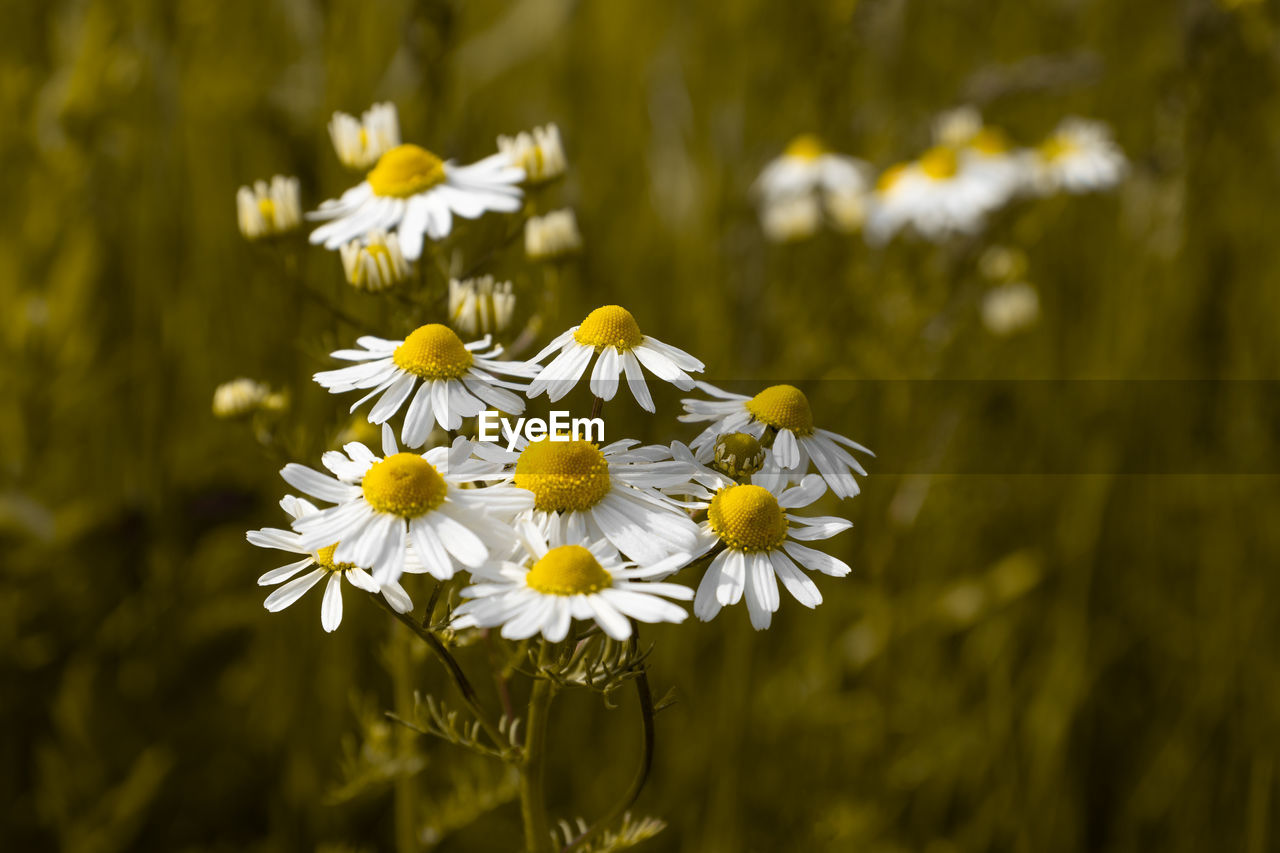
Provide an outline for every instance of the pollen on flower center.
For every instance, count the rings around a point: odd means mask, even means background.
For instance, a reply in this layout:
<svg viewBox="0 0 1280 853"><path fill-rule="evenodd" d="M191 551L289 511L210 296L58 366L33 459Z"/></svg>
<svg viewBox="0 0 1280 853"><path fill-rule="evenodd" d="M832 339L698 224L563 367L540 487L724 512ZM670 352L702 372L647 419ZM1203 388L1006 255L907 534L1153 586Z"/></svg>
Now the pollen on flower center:
<svg viewBox="0 0 1280 853"><path fill-rule="evenodd" d="M580 344L594 347L598 349L610 346L622 351L629 350L643 342L643 336L633 315L626 309L617 305L608 305L593 310L574 333L575 340Z"/></svg>
<svg viewBox="0 0 1280 853"><path fill-rule="evenodd" d="M393 361L401 369L425 379L457 379L464 376L473 363L473 357L453 330L443 324L429 324L420 327L410 334L406 339L393 353Z"/></svg>
<svg viewBox="0 0 1280 853"><path fill-rule="evenodd" d="M535 562L525 577L528 587L545 594L564 596L595 593L612 586L612 578L588 549L579 545L565 545L550 549L547 554Z"/></svg>
<svg viewBox="0 0 1280 853"><path fill-rule="evenodd" d="M999 128L989 127L984 127L974 135L969 144L972 149L982 154L990 156L1004 153L1008 151L1010 147L1009 141L1005 134Z"/></svg>
<svg viewBox="0 0 1280 853"><path fill-rule="evenodd" d="M769 387L759 393L745 404L747 411L758 421L780 430L789 430L799 436L813 434L814 426L810 406L806 396L801 390L791 385L782 384Z"/></svg>
<svg viewBox="0 0 1280 853"><path fill-rule="evenodd" d="M257 205L260 213L264 221L270 223L274 222L276 206L272 199L264 196L258 200Z"/></svg>
<svg viewBox="0 0 1280 853"><path fill-rule="evenodd" d="M808 161L814 161L826 153L825 147L817 136L812 134L803 134L793 139L785 150L784 155L788 157Z"/></svg>
<svg viewBox="0 0 1280 853"><path fill-rule="evenodd" d="M919 164L925 175L934 180L945 180L954 177L958 171L958 159L954 150L946 146L936 146L920 157Z"/></svg>
<svg viewBox="0 0 1280 853"><path fill-rule="evenodd" d="M595 444L582 440L556 441L545 438L530 443L521 453L517 461L513 481L515 485L533 492L535 499L535 508L544 511L584 511L598 504L609 492L611 484L607 460Z"/></svg>
<svg viewBox="0 0 1280 853"><path fill-rule="evenodd" d="M786 538L787 520L776 498L768 489L754 485L736 485L723 488L713 497L708 509L708 520L714 532L730 549L749 552L770 551L780 546Z"/></svg>
<svg viewBox="0 0 1280 853"><path fill-rule="evenodd" d="M445 500L447 485L434 466L417 454L402 452L389 456L373 465L364 476L362 483L364 497L374 510L407 518L418 517L438 507Z"/></svg>
<svg viewBox="0 0 1280 853"><path fill-rule="evenodd" d="M355 568L354 564L350 563L335 563L334 556L339 543L334 544L323 548L318 551L316 555L316 561L319 566L329 571L344 571Z"/></svg>
<svg viewBox="0 0 1280 853"><path fill-rule="evenodd" d="M411 144L402 144L383 153L374 168L367 174L367 180L376 195L403 198L413 196L445 181L446 177L443 160L419 146Z"/></svg>

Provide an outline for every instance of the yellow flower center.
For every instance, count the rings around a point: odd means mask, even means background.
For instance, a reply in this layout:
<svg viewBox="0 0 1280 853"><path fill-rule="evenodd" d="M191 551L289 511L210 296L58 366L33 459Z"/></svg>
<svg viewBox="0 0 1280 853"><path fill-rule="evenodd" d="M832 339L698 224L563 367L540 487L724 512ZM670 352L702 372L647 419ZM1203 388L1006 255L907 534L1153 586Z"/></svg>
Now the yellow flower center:
<svg viewBox="0 0 1280 853"><path fill-rule="evenodd" d="M321 549L317 552L316 561L320 567L332 572L337 571L344 571L355 568L354 564L350 563L335 563L334 555L339 543L334 544Z"/></svg>
<svg viewBox="0 0 1280 853"><path fill-rule="evenodd" d="M990 127L983 127L969 142L970 148L983 155L992 156L1005 153L1009 150L1010 146L1009 140L1003 131L998 128Z"/></svg>
<svg viewBox="0 0 1280 853"><path fill-rule="evenodd" d="M411 144L402 144L385 152L366 177L376 195L405 198L418 194L445 181L444 163L440 158L419 146Z"/></svg>
<svg viewBox="0 0 1280 853"><path fill-rule="evenodd" d="M612 586L612 578L587 548L579 545L565 545L550 549L547 554L535 562L526 576L527 586L544 594L565 596L595 593Z"/></svg>
<svg viewBox="0 0 1280 853"><path fill-rule="evenodd" d="M275 203L269 198L263 197L258 200L257 204L259 212L265 222L269 224L274 223L275 219Z"/></svg>
<svg viewBox="0 0 1280 853"><path fill-rule="evenodd" d="M447 485L434 466L417 454L402 452L389 456L373 465L364 476L362 483L364 497L375 510L407 518L415 518L439 507L446 497Z"/></svg>
<svg viewBox="0 0 1280 853"><path fill-rule="evenodd" d="M537 509L544 511L584 511L596 505L608 494L611 484L607 462L596 445L583 440L553 441L548 437L530 443L521 453L517 461L513 481L515 485L533 492Z"/></svg>
<svg viewBox="0 0 1280 853"><path fill-rule="evenodd" d="M898 163L888 168L882 173L877 182L877 190L882 193L890 192L906 173L908 166L906 163Z"/></svg>
<svg viewBox="0 0 1280 853"><path fill-rule="evenodd" d="M622 351L629 350L643 342L643 336L633 315L625 308L615 305L608 305L596 309L587 316L574 334L575 340L582 345L594 347L598 350L610 346Z"/></svg>
<svg viewBox="0 0 1280 853"><path fill-rule="evenodd" d="M803 134L793 139L787 147L784 153L786 157L794 158L806 161L813 161L824 155L826 150L820 139L814 134Z"/></svg>
<svg viewBox="0 0 1280 853"><path fill-rule="evenodd" d="M1060 135L1054 135L1047 139L1038 146L1039 156L1044 160L1051 163L1070 155L1078 151L1078 146L1070 139Z"/></svg>
<svg viewBox="0 0 1280 853"><path fill-rule="evenodd" d="M746 409L756 420L780 430L789 430L800 436L812 434L814 429L813 419L809 403L804 393L792 385L782 384L766 388L746 403Z"/></svg>
<svg viewBox="0 0 1280 853"><path fill-rule="evenodd" d="M473 364L473 357L453 330L443 324L429 324L420 327L410 334L406 339L393 353L393 362L403 370L425 379L460 379Z"/></svg>
<svg viewBox="0 0 1280 853"><path fill-rule="evenodd" d="M730 549L749 552L770 551L779 547L786 538L787 520L777 500L769 490L757 485L736 485L723 488L713 497L708 510L708 520L714 532Z"/></svg>
<svg viewBox="0 0 1280 853"><path fill-rule="evenodd" d="M937 181L946 180L954 177L958 171L958 159L954 150L946 146L936 146L920 157L919 164L922 172L931 179Z"/></svg>
<svg viewBox="0 0 1280 853"><path fill-rule="evenodd" d="M714 450L714 459L716 467L730 476L739 479L750 475L760 470L764 462L764 450L757 439L746 433L736 432L720 435L717 439Z"/></svg>

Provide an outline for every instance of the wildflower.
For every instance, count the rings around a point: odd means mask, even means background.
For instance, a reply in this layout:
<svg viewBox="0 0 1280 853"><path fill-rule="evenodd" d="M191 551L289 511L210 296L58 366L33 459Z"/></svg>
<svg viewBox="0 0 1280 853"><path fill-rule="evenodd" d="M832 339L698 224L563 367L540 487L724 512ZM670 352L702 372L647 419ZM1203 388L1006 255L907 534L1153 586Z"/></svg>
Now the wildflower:
<svg viewBox="0 0 1280 853"><path fill-rule="evenodd" d="M790 240L811 236L818 228L824 211L834 226L841 230L852 231L861 226L865 212L864 198L869 188L868 165L854 158L829 152L817 137L803 134L792 141L782 155L770 162L761 173L755 184L755 191L760 201L761 224L767 236L774 240Z"/></svg>
<svg viewBox="0 0 1280 853"><path fill-rule="evenodd" d="M351 407L351 412L375 396L381 395L368 414L369 422L383 425L412 397L405 415L401 437L408 447L422 446L435 422L448 431L459 428L464 417L474 417L489 406L517 414L524 411L526 401L505 388L524 391L526 386L497 378L496 374L527 377L537 368L524 363L498 360L504 351L500 345L491 346L491 336L465 344L452 329L438 323L421 326L403 340L387 340L367 335L356 339L361 349L340 350L331 354L334 358L362 363L313 375L315 381L333 393L372 389Z"/></svg>
<svg viewBox="0 0 1280 853"><path fill-rule="evenodd" d="M698 382L697 387L717 400L686 399L682 401L685 413L678 418L682 422L712 422L691 444L700 462L712 459L718 437L725 433L744 432L760 440L767 431L775 434L769 456L785 479L805 475L810 459L834 494L843 498L856 496L861 490L852 474L866 475L865 468L849 453L849 449L874 456L869 449L837 433L816 427L808 399L800 389L788 384L773 385L752 397L730 393L704 382Z"/></svg>
<svg viewBox="0 0 1280 853"><path fill-rule="evenodd" d="M397 235L380 229L371 231L362 238L354 239L340 247L340 254L346 278L353 287L373 293L382 292L405 280L412 270L411 264L404 258Z"/></svg>
<svg viewBox="0 0 1280 853"><path fill-rule="evenodd" d="M882 174L872 195L865 230L868 241L875 245L884 244L899 231L909 227L926 240L939 241L957 234L974 234L983 227L987 213L1005 201L1005 189L980 172L966 167L960 152L948 146L935 146L916 161L893 166Z"/></svg>
<svg viewBox="0 0 1280 853"><path fill-rule="evenodd" d="M360 119L339 111L334 113L329 125L329 131L338 159L349 168L359 170L370 168L384 153L401 144L397 109L391 102L376 104L362 114Z"/></svg>
<svg viewBox="0 0 1280 853"><path fill-rule="evenodd" d="M545 437L531 442L521 436L511 451L496 444L478 443L475 448L478 459L506 466L514 486L533 494L533 511L529 516L542 528L562 527L567 541L593 541L604 538L629 558L643 563L656 563L676 553L691 553L697 546L697 528L679 506L657 490L687 483L693 469L687 464L671 460L669 451L662 447L639 447L636 440L621 440L602 447L586 440Z"/></svg>
<svg viewBox="0 0 1280 853"><path fill-rule="evenodd" d="M524 233L526 254L533 260L551 260L564 257L581 251L582 241L574 213L570 208L551 212L541 217L532 217L526 222Z"/></svg>
<svg viewBox="0 0 1280 853"><path fill-rule="evenodd" d="M718 436L715 441L713 454L714 464L717 469L735 480L741 480L754 474L764 468L766 451L755 437L741 432L735 432Z"/></svg>
<svg viewBox="0 0 1280 853"><path fill-rule="evenodd" d="M471 443L460 437L452 447L435 447L423 454L400 452L389 424L383 424L383 457L356 441L343 446L344 452L329 451L322 456L322 463L335 477L292 462L280 471L287 483L307 494L334 505L295 520L300 548L315 549L338 543L331 559L337 564L348 563L372 569L374 579L380 584L398 580L406 565L406 552L410 542L427 572L444 581L453 575L457 566L476 568L489 559L492 550L501 553L512 545L509 523L517 513L532 507L533 500L527 492L504 484L469 489L472 482L501 478L495 467L471 458Z"/></svg>
<svg viewBox="0 0 1280 853"><path fill-rule="evenodd" d="M1110 128L1101 122L1071 117L1061 122L1055 132L1036 149L1033 164L1035 189L1043 195L1058 191L1079 194L1106 189L1117 185L1127 171L1127 160L1112 138Z"/></svg>
<svg viewBox="0 0 1280 853"><path fill-rule="evenodd" d="M552 527L549 536L527 522L519 527L520 549L514 559L491 561L472 571L473 584L460 593L467 600L455 610L454 627L500 627L503 638L524 639L540 633L551 643L565 639L573 619L592 620L609 636L620 641L631 636L631 619L646 623L681 622L688 616L683 608L665 599L692 600L694 590L679 584L647 581L670 574L689 561L688 554L677 554L652 563L623 562L609 543L600 540L584 546L575 538L566 540L560 527Z"/></svg>
<svg viewBox="0 0 1280 853"><path fill-rule="evenodd" d="M1032 286L1025 282L1016 282L995 287L987 291L982 300L981 311L982 322L989 331L998 336L1007 336L1032 326L1038 318L1040 308L1038 294Z"/></svg>
<svg viewBox="0 0 1280 853"><path fill-rule="evenodd" d="M256 181L252 187L242 186L237 193L237 206L239 229L246 238L252 240L286 233L299 227L301 223L301 212L299 182L297 178L277 175L272 178L269 185L264 181Z"/></svg>
<svg viewBox="0 0 1280 853"><path fill-rule="evenodd" d="M222 384L217 387L213 396L212 409L214 416L224 419L233 419L243 417L260 410L278 411L287 407L287 397L281 392L273 392L268 385L243 377Z"/></svg>
<svg viewBox="0 0 1280 853"><path fill-rule="evenodd" d="M812 474L805 477L798 486L787 488L777 479L767 487L755 484L739 484L724 476L710 500L700 504L708 514L702 525L703 536L724 547L711 561L697 589L693 612L702 621L711 621L723 607L735 604L745 596L751 623L756 630L768 628L780 604L777 581L799 602L812 610L823 600L815 582L800 570L817 571L839 578L850 573L850 567L839 559L801 544L805 541L827 539L851 527L853 523L837 517L806 517L786 511L810 505L826 491L822 477Z"/></svg>
<svg viewBox="0 0 1280 853"><path fill-rule="evenodd" d="M495 334L504 331L510 324L514 313L516 300L510 281L496 282L491 275L459 281L451 278L449 285L449 314L452 325L469 336Z"/></svg>
<svg viewBox="0 0 1280 853"><path fill-rule="evenodd" d="M822 210L819 200L811 195L794 195L778 197L761 203L760 216L761 226L768 239L775 242L787 242L800 240L813 236L819 229L822 223Z"/></svg>
<svg viewBox="0 0 1280 853"><path fill-rule="evenodd" d="M506 156L511 164L524 170L529 183L543 183L562 176L568 167L558 128L553 122L530 132L521 132L516 137L498 136L499 151Z"/></svg>
<svg viewBox="0 0 1280 853"><path fill-rule="evenodd" d="M323 578L328 577L321 610L322 626L327 633L339 628L342 616L341 582L344 578L356 588L375 594L381 594L396 611L403 613L412 609L412 600L396 581L387 579L380 584L362 568L350 563L335 563L336 544L317 549L301 546L302 537L295 532L271 527L246 533L248 541L258 547L269 548L305 555L303 559L265 573L257 580L260 586L283 584L269 595L263 604L269 612L279 612L295 602ZM318 513L318 509L309 501L287 494L279 504L295 521ZM416 560L407 560L405 571L424 571ZM313 569L300 577L294 577L307 568Z"/></svg>
<svg viewBox="0 0 1280 853"><path fill-rule="evenodd" d="M457 166L416 145L400 144L383 153L364 181L344 193L339 199L326 201L309 218L329 221L311 233L310 241L332 250L378 229L396 228L404 258L416 261L421 255L424 235L436 241L450 234L454 215L473 220L488 211L513 212L522 208L522 192L517 185L524 179L524 171L509 165L507 157L498 153L469 166Z"/></svg>
<svg viewBox="0 0 1280 853"><path fill-rule="evenodd" d="M581 323L558 336L529 361L534 365L558 349L558 355L537 373L527 392L531 399L546 391L550 401L555 402L569 393L582 376L593 356L598 356L589 382L592 393L606 401L614 398L623 372L633 395L642 408L650 412L655 409L642 369L642 365L658 378L684 390L692 389L694 382L686 371L701 372L704 368L703 363L684 351L642 334L634 316L622 306L608 305L593 310Z"/></svg>

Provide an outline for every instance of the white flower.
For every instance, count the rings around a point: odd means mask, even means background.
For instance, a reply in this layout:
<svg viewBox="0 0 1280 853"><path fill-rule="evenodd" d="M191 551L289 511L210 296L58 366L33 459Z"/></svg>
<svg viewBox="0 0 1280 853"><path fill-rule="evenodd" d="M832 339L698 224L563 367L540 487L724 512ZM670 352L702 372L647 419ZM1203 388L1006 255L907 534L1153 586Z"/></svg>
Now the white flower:
<svg viewBox="0 0 1280 853"><path fill-rule="evenodd" d="M528 181L532 183L542 183L562 176L568 167L558 128L553 122L530 132L521 132L516 137L499 136L497 143L500 152L506 156L511 164L524 170Z"/></svg>
<svg viewBox="0 0 1280 853"><path fill-rule="evenodd" d="M217 417L227 419L243 417L260 409L279 410L286 406L286 399L283 393L272 391L269 386L251 379L241 377L218 386L213 396L212 407L213 414Z"/></svg>
<svg viewBox="0 0 1280 853"><path fill-rule="evenodd" d="M811 135L802 135L792 141L782 155L768 163L755 183L754 190L759 199L761 223L766 235L773 240L791 240L809 236L817 230L824 210L834 226L843 231L853 231L862 225L865 212L865 196L870 187L868 164L858 159L829 152L817 138Z"/></svg>
<svg viewBox="0 0 1280 853"><path fill-rule="evenodd" d="M686 484L692 473L691 465L671 460L669 448L657 446L639 447L635 440L620 440L601 448L587 440L544 437L531 442L521 437L512 452L492 443L477 443L474 453L483 461L507 466L513 485L533 495L532 519L545 529L561 527L565 541L607 540L629 558L644 563L655 563L675 553L691 553L697 546L697 528L677 504L657 490Z"/></svg>
<svg viewBox="0 0 1280 853"><path fill-rule="evenodd" d="M438 241L449 235L454 215L468 219L478 218L487 211L516 212L522 207L522 192L518 185L524 178L523 170L510 166L507 157L498 153L469 166L457 166L414 144L401 144L385 152L363 182L345 192L339 199L326 201L308 218L331 221L311 232L310 241L331 250L378 229L397 229L401 249L408 260L417 260L421 255L424 235Z"/></svg>
<svg viewBox="0 0 1280 853"><path fill-rule="evenodd" d="M888 242L898 231L909 228L929 241L941 241L957 234L974 234L984 226L986 214L1009 198L1008 187L987 170L968 168L970 158L948 146L938 146L923 154L919 160L891 167L882 174L872 195L865 230L867 241L876 246Z"/></svg>
<svg viewBox="0 0 1280 853"><path fill-rule="evenodd" d="M1072 117L1063 120L1053 134L1036 149L1033 161L1035 189L1043 195L1058 191L1077 194L1106 189L1118 184L1127 172L1127 162L1123 153L1113 140L1108 126L1101 122Z"/></svg>
<svg viewBox="0 0 1280 853"><path fill-rule="evenodd" d="M582 249L582 238L578 228L574 212L568 208L551 212L541 217L532 217L526 222L524 233L526 255L535 260L549 260L576 253Z"/></svg>
<svg viewBox="0 0 1280 853"><path fill-rule="evenodd" d="M302 218L298 178L277 175L272 178L269 185L263 181L256 181L252 188L243 185L237 192L237 208L239 229L246 238L252 240L284 233L298 228Z"/></svg>
<svg viewBox="0 0 1280 853"><path fill-rule="evenodd" d="M752 397L730 393L700 381L696 386L716 400L685 399L681 401L686 413L678 418L683 422L712 422L691 444L699 460L705 462L713 458L717 438L723 434L741 432L760 440L768 429L776 433L768 458L784 476L773 478L783 480L795 479L804 475L811 460L834 494L843 498L856 496L861 490L853 474L866 475L865 468L849 453L849 449L874 456L869 449L837 433L816 427L807 397L796 387L784 384L769 387ZM768 474L767 470L755 476L754 482L763 482Z"/></svg>
<svg viewBox="0 0 1280 853"><path fill-rule="evenodd" d="M388 233L380 229L376 229L361 237L340 246L340 254L347 282L358 289L374 293L383 291L405 280L412 270L412 266L404 257L395 233Z"/></svg>
<svg viewBox="0 0 1280 853"><path fill-rule="evenodd" d="M265 573L257 581L262 586L284 584L270 594L263 604L269 612L277 612L290 606L323 578L328 577L321 610L322 626L327 633L339 628L342 617L341 579L345 579L359 589L375 594L381 594L396 611L403 613L412 609L412 602L405 590L394 580L385 580L381 585L363 569L349 563L336 563L334 557L337 543L318 549L303 547L301 536L295 532L271 527L246 533L247 540L258 547L269 548L305 555L303 559ZM279 504L295 520L320 512L311 502L287 494ZM406 571L424 571L414 559L406 564ZM313 569L300 577L294 577L307 568Z"/></svg>
<svg viewBox="0 0 1280 853"><path fill-rule="evenodd" d="M529 361L533 365L557 350L559 354L536 374L527 391L531 399L546 391L550 401L555 402L567 395L581 378L593 356L598 356L591 375L590 388L594 395L606 401L613 399L624 373L633 396L645 411L654 412L655 407L642 370L642 366L660 379L682 390L689 390L695 383L686 371L701 372L704 368L703 363L684 351L642 334L634 316L622 306L608 305L593 310L581 323L558 336Z"/></svg>
<svg viewBox="0 0 1280 853"><path fill-rule="evenodd" d="M457 566L478 567L490 558L491 549L501 553L511 546L510 520L534 503L527 492L507 485L467 488L474 481L503 477L496 467L471 458L471 443L460 437L452 447L436 447L421 455L399 452L390 426L383 424L383 457L378 457L364 445L354 441L344 446L345 453L330 451L322 455L322 462L337 478L298 464L285 465L280 474L292 487L335 505L298 519L293 526L301 536L299 546L311 550L338 543L332 560L370 568L379 584L398 580L405 566L409 542L427 571L443 581L453 576Z"/></svg>
<svg viewBox="0 0 1280 853"><path fill-rule="evenodd" d="M573 619L594 620L606 634L619 642L631 636L631 619L646 623L683 622L688 612L664 598L690 600L694 591L679 584L650 582L646 579L667 576L689 561L689 554L678 554L653 563L622 562L610 544L600 541L583 546L577 539L566 540L559 528L552 528L549 538L528 522L519 527L522 548L513 561L492 561L472 571L473 584L460 593L469 600L455 610L454 627L501 627L501 636L518 641L540 633L551 643L565 639Z"/></svg>
<svg viewBox="0 0 1280 853"><path fill-rule="evenodd" d="M981 315L984 326L995 335L1006 336L1027 328L1035 323L1039 315L1040 305L1037 291L1027 282L1015 282L990 289L984 296L981 307Z"/></svg>
<svg viewBox="0 0 1280 853"><path fill-rule="evenodd" d="M514 314L516 300L510 281L496 282L490 274L480 277L463 280L451 279L449 285L449 317L452 325L469 336L492 334L504 331L510 324Z"/></svg>
<svg viewBox="0 0 1280 853"><path fill-rule="evenodd" d="M703 524L704 536L725 546L710 563L698 587L694 605L695 616L704 621L711 621L723 607L735 604L745 596L752 626L757 630L768 628L780 604L777 581L802 605L814 609L823 599L815 583L800 568L842 578L851 571L847 563L800 543L829 538L851 527L853 523L837 517L804 517L785 511L810 505L826 491L821 476L808 475L794 488L783 488L779 482L767 487L753 484L737 484L725 477L706 507L707 519Z"/></svg>
<svg viewBox="0 0 1280 853"><path fill-rule="evenodd" d="M361 170L369 168L385 153L401 143L397 108L390 102L373 105L369 110L365 111L359 120L343 112L335 112L329 125L329 131L338 159L348 168Z"/></svg>
<svg viewBox="0 0 1280 853"><path fill-rule="evenodd" d="M489 406L515 415L524 411L526 401L506 388L524 391L526 386L500 379L494 374L527 377L537 368L522 362L500 361L502 346L491 346L490 336L465 344L452 329L440 324L430 324L419 327L402 341L363 336L356 340L363 349L340 350L331 354L334 358L361 363L349 367L315 373L315 381L335 394L358 389L372 389L351 407L351 412L375 396L382 395L368 413L369 422L381 425L398 412L412 395L403 423L402 440L410 447L420 447L426 440L435 422L448 431L459 428L464 417L474 417Z"/></svg>

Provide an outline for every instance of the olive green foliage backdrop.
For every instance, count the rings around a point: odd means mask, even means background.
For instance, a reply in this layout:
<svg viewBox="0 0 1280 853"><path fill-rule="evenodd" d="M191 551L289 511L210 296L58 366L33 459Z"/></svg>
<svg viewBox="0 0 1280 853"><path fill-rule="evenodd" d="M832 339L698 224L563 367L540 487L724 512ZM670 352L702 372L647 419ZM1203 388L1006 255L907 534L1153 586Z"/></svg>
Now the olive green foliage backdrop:
<svg viewBox="0 0 1280 853"><path fill-rule="evenodd" d="M1177 411L1134 406L1119 429L1107 413L1131 397L1123 380L1275 380L1280 362L1280 247L1273 210L1280 193L1280 108L1275 5L1184 0L889 0L681 2L310 0L6 0L0 30L0 347L0 845L11 850L406 850L419 827L445 851L512 850L520 829L507 782L454 748L409 737L380 715L410 701L389 674L450 699L436 663L408 654L382 612L352 594L339 633L320 631L318 595L272 616L254 579L280 560L245 544L244 529L277 523L283 455L314 464L347 406L307 380L357 334L406 332L395 302L347 289L336 257L295 238L273 248L244 242L235 228L235 187L277 173L299 175L307 208L347 185L324 131L329 113L393 99L407 139L467 161L492 152L495 136L555 120L565 136L571 174L554 193L577 209L587 252L564 271L562 307L543 339L606 301L629 305L648 332L700 355L714 380L789 380L808 388L819 420L878 451L862 496L822 511L849 513L857 525L834 545L855 574L819 580L827 603L812 613L787 600L768 633L753 634L740 607L711 623L646 629L656 689L679 700L660 714L657 767L637 811L670 821L650 850L1077 851L1275 850L1280 706L1277 405L1268 385L1177 384ZM1114 194L1019 204L978 240L941 248L899 242L882 252L833 233L785 248L763 242L748 189L759 169L800 131L884 166L922 150L935 112L970 100L1027 144L1072 112L1110 121L1134 168ZM555 704L550 805L557 814L595 816L626 786L639 750L634 700L568 693ZM1043 308L1038 327L1007 340L990 337L978 320L980 250L997 243L1025 250ZM265 454L248 429L208 414L214 386L242 374L294 389L281 452ZM672 391L652 419L625 400L608 406L610 436L689 440ZM526 312L545 280L513 250L490 268L514 279ZM1036 380L1107 380L1085 394L1104 403L1083 415ZM308 291L337 302L365 327L341 324ZM1163 449L1139 472L1128 461L1155 444Z"/></svg>

